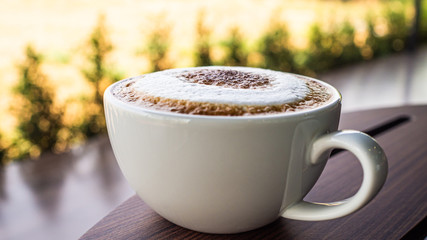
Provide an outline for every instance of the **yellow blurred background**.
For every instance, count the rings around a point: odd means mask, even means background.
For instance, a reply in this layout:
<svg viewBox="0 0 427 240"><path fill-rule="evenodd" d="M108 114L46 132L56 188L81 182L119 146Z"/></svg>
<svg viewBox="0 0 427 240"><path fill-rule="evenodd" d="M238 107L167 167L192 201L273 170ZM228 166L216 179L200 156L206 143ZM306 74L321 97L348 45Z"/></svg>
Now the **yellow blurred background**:
<svg viewBox="0 0 427 240"><path fill-rule="evenodd" d="M170 51L167 56L173 67L194 66L194 49L197 19L203 12L205 24L212 30L212 41L217 44L223 40L233 27L237 27L242 34L248 49L255 48L257 41L273 21L285 22L289 31L292 47L298 49L307 48L309 30L313 23L317 23L325 29L332 29L337 22L350 21L355 30L354 42L361 45L367 36L368 28L366 21L366 15L380 16L375 19L375 32L379 35L387 33L386 20L381 15L386 7L390 9L403 9L409 20L414 16L414 9L406 6L408 1L359 1L271 0L267 1L255 0L236 0L232 1L222 0L205 1L191 0L161 0L157 1L143 0L108 0L102 1L70 0L0 0L0 112L0 131L5 142L13 138L17 119L10 114L11 105L20 103L14 99L12 90L19 78L18 66L25 60L25 47L30 44L43 56L42 71L48 76L49 84L53 86L57 104L66 105L67 100L91 93L82 71L87 62L85 56L90 35L97 24L100 16L104 16L107 32L113 46L113 50L106 60L116 73L124 77L139 75L149 71L149 63L146 57L139 54L147 43L147 37L154 29L166 26L170 31ZM214 47L212 51L213 58L219 58L223 53ZM248 64L258 59L256 54L248 54Z"/></svg>

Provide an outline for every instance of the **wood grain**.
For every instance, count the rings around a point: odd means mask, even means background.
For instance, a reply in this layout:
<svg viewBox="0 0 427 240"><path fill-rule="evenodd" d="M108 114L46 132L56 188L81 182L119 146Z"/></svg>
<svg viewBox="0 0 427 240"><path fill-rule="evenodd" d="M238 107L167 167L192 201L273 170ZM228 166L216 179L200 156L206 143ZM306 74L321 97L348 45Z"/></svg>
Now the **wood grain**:
<svg viewBox="0 0 427 240"><path fill-rule="evenodd" d="M349 216L327 221L312 222L298 221L281 218L269 225L259 229L239 234L225 235L216 235L199 233L182 228L171 223L159 216L152 210L137 196L133 196L109 214L83 235L80 239L257 239L390 239L413 238L423 238L427 236L427 229L423 228L427 214L427 106L411 106L343 114L341 121L340 129L347 129L368 130L376 134L375 138L383 148L389 160L389 173L388 178L383 188L374 200L361 210ZM342 152L333 156L329 161L320 179L305 199L307 200L326 201L339 200L350 196L356 192L360 185L363 171L353 155L347 152ZM381 130L382 127L398 118L405 118L405 121L399 121L395 124Z"/></svg>

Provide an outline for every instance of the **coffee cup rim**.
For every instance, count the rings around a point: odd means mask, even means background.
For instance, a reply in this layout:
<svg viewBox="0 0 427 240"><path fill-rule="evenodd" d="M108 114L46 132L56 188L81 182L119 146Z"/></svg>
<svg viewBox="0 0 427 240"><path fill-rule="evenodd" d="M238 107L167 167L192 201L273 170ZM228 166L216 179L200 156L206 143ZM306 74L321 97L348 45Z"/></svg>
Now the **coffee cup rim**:
<svg viewBox="0 0 427 240"><path fill-rule="evenodd" d="M133 105L125 102L119 99L113 95L112 91L114 87L124 81L126 81L134 78L127 78L116 82L112 84L105 90L104 95L104 106L108 100L108 102L122 108L126 109L135 113L144 114L148 114L157 116L161 117L176 118L196 120L197 119L204 120L220 120L235 121L244 120L267 119L290 118L299 117L308 115L319 112L322 112L334 107L338 104L341 104L342 96L340 92L334 87L328 83L317 79L297 74L289 73L297 76L304 77L319 83L325 86L330 90L332 95L330 100L326 103L318 107L310 109L295 111L297 112L289 112L270 114L263 114L239 116L208 115L201 115L180 113L163 111L161 110L151 109L140 106Z"/></svg>

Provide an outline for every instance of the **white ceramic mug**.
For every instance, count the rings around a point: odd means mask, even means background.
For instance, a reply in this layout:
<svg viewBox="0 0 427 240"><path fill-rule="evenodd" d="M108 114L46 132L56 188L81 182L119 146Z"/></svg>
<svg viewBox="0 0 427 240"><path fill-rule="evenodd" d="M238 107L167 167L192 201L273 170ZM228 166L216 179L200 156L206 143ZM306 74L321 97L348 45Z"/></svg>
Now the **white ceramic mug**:
<svg viewBox="0 0 427 240"><path fill-rule="evenodd" d="M385 182L388 169L386 155L374 139L363 133L355 131L337 131L341 105L341 97L338 91L327 83L321 83L332 90L332 101L314 109L291 113L239 117L190 115L165 112L145 109L125 103L113 96L111 92L113 85L106 90L104 96L105 109L108 132L115 155L122 171L132 187L145 203L166 219L176 224L193 230L210 233L236 233L254 229L272 222L281 216L293 219L314 221L331 219L341 217L356 211L368 203L378 192ZM360 162L364 173L362 185L355 195L340 202L326 203L305 202L303 199L317 181L333 148L345 149L353 153Z"/></svg>

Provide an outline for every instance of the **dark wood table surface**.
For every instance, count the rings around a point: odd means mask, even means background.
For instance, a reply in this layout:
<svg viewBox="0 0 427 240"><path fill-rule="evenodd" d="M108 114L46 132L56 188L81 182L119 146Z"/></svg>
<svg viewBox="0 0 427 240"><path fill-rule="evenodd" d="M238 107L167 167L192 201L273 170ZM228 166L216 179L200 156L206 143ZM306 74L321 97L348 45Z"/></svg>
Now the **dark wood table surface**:
<svg viewBox="0 0 427 240"><path fill-rule="evenodd" d="M427 210L427 106L407 106L394 108L371 110L342 114L340 129L354 129L363 131L375 137L383 148L389 160L389 173L386 183L375 199L361 210L348 216L333 220L312 222L292 220L281 218L271 224L259 229L239 234L221 235L205 234L185 229L171 223L159 216L136 195L131 197L111 212L85 233L80 239L424 239L427 235L427 226L426 222ZM354 194L359 188L362 178L362 169L353 155L347 152L334 151L319 181L305 199L312 201L328 201L341 200Z"/></svg>

